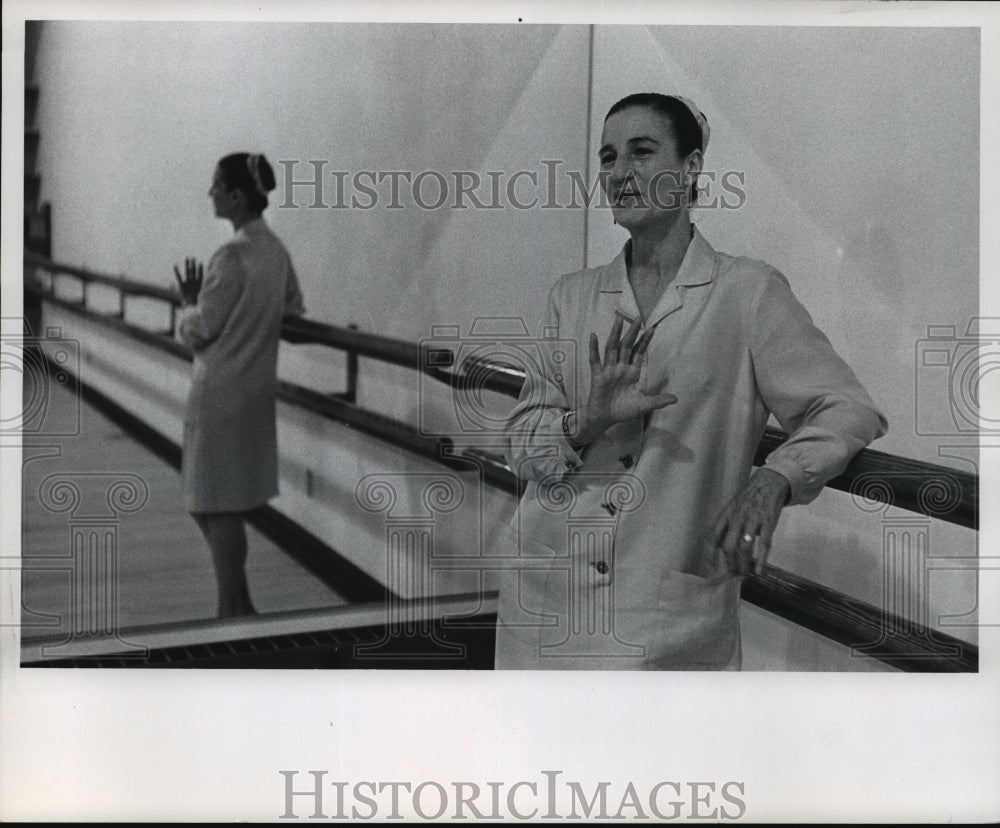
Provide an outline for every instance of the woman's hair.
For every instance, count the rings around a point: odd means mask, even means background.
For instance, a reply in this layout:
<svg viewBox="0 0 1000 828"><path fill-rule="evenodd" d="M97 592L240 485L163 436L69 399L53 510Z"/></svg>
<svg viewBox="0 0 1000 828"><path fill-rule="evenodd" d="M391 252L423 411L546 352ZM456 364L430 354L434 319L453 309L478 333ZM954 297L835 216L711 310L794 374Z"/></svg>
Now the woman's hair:
<svg viewBox="0 0 1000 828"><path fill-rule="evenodd" d="M707 144L707 121L702 113L698 112L704 123L700 123L693 110L694 104L677 97L656 93L636 93L627 96L616 102L608 111L605 121L616 113L629 108L648 108L667 119L674 137L675 147L680 157L685 158L696 149L704 152ZM691 187L690 198L692 205L697 199L697 181L693 181Z"/></svg>
<svg viewBox="0 0 1000 828"><path fill-rule="evenodd" d="M227 155L218 162L223 181L228 191L239 190L246 194L248 207L252 212L261 213L268 205L267 193L273 190L276 185L273 169L263 154L255 154L242 152Z"/></svg>

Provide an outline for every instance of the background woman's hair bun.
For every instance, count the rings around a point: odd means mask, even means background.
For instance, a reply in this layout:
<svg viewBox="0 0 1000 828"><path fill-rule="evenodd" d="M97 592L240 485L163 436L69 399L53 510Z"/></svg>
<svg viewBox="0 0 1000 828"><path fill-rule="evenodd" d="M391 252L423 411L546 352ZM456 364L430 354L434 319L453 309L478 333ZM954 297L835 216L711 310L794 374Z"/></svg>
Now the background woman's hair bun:
<svg viewBox="0 0 1000 828"><path fill-rule="evenodd" d="M275 189L276 184L273 169L263 154L248 153L247 158L247 167L256 188L261 195L265 195L269 192Z"/></svg>
<svg viewBox="0 0 1000 828"><path fill-rule="evenodd" d="M225 186L228 191L239 190L246 194L248 207L255 212L262 212L268 205L267 194L276 188L276 181L273 169L263 154L242 152L237 152L226 156L219 161L218 167L222 175Z"/></svg>

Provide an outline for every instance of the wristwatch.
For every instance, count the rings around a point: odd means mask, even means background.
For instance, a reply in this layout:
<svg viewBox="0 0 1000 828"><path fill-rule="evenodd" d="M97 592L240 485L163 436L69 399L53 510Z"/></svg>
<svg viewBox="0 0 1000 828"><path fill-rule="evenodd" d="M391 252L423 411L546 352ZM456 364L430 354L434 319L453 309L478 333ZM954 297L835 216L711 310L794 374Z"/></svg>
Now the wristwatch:
<svg viewBox="0 0 1000 828"><path fill-rule="evenodd" d="M576 417L576 410L570 410L565 412L562 418L562 427L565 438L573 450L578 452L585 448L587 444L580 442L573 437L569 422L570 417Z"/></svg>

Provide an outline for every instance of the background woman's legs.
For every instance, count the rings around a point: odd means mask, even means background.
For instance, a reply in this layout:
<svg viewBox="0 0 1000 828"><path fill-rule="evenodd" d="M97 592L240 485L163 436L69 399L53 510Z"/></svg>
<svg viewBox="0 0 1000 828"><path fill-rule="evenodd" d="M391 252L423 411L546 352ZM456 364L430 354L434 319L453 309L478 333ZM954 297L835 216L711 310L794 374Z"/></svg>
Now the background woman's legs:
<svg viewBox="0 0 1000 828"><path fill-rule="evenodd" d="M211 550L218 590L218 618L256 613L251 601L245 571L247 552L247 541L243 515L238 513L193 514Z"/></svg>

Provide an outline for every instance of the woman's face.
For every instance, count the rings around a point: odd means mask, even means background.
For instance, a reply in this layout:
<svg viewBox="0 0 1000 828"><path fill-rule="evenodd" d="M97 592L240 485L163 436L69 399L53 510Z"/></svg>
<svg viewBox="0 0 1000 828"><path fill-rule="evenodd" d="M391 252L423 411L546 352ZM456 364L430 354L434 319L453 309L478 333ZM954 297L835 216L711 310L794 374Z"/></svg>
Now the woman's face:
<svg viewBox="0 0 1000 828"><path fill-rule="evenodd" d="M599 153L602 186L610 202L616 222L626 228L638 227L661 221L686 205L691 174L700 171L701 153L696 151L686 158L679 157L672 129L666 118L648 107L630 107L613 114L605 121Z"/></svg>
<svg viewBox="0 0 1000 828"><path fill-rule="evenodd" d="M215 216L221 218L229 218L232 207L232 201L231 194L227 188L221 170L216 166L214 173L212 183L208 193L213 202Z"/></svg>

